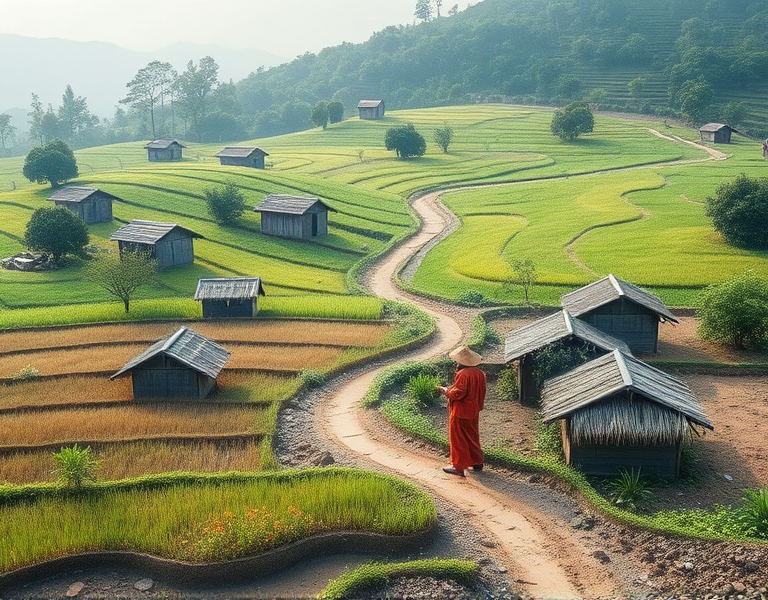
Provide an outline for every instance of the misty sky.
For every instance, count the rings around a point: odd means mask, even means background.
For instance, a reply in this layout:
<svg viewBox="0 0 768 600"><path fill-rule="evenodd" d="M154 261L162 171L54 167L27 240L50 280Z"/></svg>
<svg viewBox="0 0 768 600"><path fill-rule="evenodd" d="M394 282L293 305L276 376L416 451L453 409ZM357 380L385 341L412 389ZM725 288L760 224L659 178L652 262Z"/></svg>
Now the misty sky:
<svg viewBox="0 0 768 600"><path fill-rule="evenodd" d="M281 56L292 58L307 51L316 52L325 47L337 45L345 41L355 43L367 40L372 33L391 25L414 23L415 0L384 0L377 2L362 0L0 0L0 32L33 37L56 37L80 41L106 41L129 49L151 51L178 41L216 44L232 48L257 48ZM467 1L444 0L441 11L445 12L456 3L461 11L468 5Z"/></svg>

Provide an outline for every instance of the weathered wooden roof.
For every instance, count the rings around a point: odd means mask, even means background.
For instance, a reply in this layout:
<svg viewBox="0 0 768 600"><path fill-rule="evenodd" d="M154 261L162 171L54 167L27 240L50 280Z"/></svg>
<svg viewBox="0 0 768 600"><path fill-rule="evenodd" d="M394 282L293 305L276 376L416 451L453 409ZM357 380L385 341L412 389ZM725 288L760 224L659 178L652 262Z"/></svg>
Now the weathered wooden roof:
<svg viewBox="0 0 768 600"><path fill-rule="evenodd" d="M325 211L336 211L321 201L317 198L296 196L280 194L270 194L257 206L253 210L257 212L270 212L300 215L304 214L311 209L316 206Z"/></svg>
<svg viewBox="0 0 768 600"><path fill-rule="evenodd" d="M78 203L88 199L97 192L100 192L100 197L105 200L109 199L120 200L116 196L92 187L80 186L67 186L58 190L48 197L49 201Z"/></svg>
<svg viewBox="0 0 768 600"><path fill-rule="evenodd" d="M709 123L700 127L698 131L711 132L715 132L720 130L724 128L730 128L728 125L719 123Z"/></svg>
<svg viewBox="0 0 768 600"><path fill-rule="evenodd" d="M110 236L110 240L146 244L155 244L172 231L177 229L187 233L191 237L204 239L204 236L174 223L166 223L133 219L130 223L123 226Z"/></svg>
<svg viewBox="0 0 768 600"><path fill-rule="evenodd" d="M356 108L375 108L381 105L384 102L381 100L360 100Z"/></svg>
<svg viewBox="0 0 768 600"><path fill-rule="evenodd" d="M560 376L547 380L544 384L541 395L543 421L547 423L562 418L622 391L631 391L641 395L649 400L686 416L689 420L706 428L713 429L713 425L685 382L622 352L615 350L613 352L588 362Z"/></svg>
<svg viewBox="0 0 768 600"><path fill-rule="evenodd" d="M573 316L577 317L622 297L626 298L656 313L664 319L678 323L678 321L672 314L663 302L655 295L610 274L608 276L562 296L561 301L563 308L569 311Z"/></svg>
<svg viewBox="0 0 768 600"><path fill-rule="evenodd" d="M216 378L229 358L230 352L211 340L185 327L181 327L178 331L171 335L158 341L132 359L121 369L109 378L115 379L155 356L161 354L169 356L195 370L212 378Z"/></svg>
<svg viewBox="0 0 768 600"><path fill-rule="evenodd" d="M261 295L266 295L260 277L244 277L242 278L219 278L199 279L194 299L199 301L208 300L251 299Z"/></svg>
<svg viewBox="0 0 768 600"><path fill-rule="evenodd" d="M504 361L508 362L540 349L548 345L573 336L583 340L597 347L607 351L619 349L626 353L632 354L626 343L611 336L574 317L566 310L560 311L514 330L506 335Z"/></svg>
<svg viewBox="0 0 768 600"><path fill-rule="evenodd" d="M260 155L269 156L266 152L257 147L251 147L229 146L231 147L226 147L214 155L217 157L246 158L255 153Z"/></svg>
<svg viewBox="0 0 768 600"><path fill-rule="evenodd" d="M183 148L187 147L174 140L166 139L157 139L159 140L154 140L147 144L144 148L151 149L165 149L175 144Z"/></svg>

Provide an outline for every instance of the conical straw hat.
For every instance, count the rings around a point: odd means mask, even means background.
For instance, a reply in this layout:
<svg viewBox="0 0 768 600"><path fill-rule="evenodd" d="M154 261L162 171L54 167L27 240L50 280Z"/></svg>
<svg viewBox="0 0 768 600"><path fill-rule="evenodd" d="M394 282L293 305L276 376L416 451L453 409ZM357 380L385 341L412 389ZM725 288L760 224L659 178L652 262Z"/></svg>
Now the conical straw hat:
<svg viewBox="0 0 768 600"><path fill-rule="evenodd" d="M458 363L465 366L476 366L482 361L482 357L477 353L466 346L460 346L449 353L449 358Z"/></svg>

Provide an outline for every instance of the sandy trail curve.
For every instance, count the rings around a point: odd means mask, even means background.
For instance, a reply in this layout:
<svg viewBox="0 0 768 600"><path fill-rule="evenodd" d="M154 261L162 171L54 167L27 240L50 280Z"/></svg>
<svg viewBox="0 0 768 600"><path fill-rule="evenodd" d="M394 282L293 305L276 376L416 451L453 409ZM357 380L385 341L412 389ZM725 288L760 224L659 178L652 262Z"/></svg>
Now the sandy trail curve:
<svg viewBox="0 0 768 600"><path fill-rule="evenodd" d="M386 437L368 428L359 402L383 366L366 372L340 388L321 409L321 424L328 437L349 450L409 479L450 503L475 527L486 534L492 542L498 560L530 594L539 597L575 598L586 592L593 596L608 595L616 589L617 584L606 570L570 532L553 524L546 515L507 495L496 492L484 483L495 477L491 472L471 473L464 479L445 474L440 470L446 463L390 445ZM392 251L369 273L368 286L373 293L388 299L406 299L393 283L393 277L409 258L447 226L450 218L437 206L438 192L417 197L411 204L423 222L420 231ZM464 332L450 316L422 306L436 319L438 332L433 343L402 358L409 360L422 360L446 353L461 342Z"/></svg>

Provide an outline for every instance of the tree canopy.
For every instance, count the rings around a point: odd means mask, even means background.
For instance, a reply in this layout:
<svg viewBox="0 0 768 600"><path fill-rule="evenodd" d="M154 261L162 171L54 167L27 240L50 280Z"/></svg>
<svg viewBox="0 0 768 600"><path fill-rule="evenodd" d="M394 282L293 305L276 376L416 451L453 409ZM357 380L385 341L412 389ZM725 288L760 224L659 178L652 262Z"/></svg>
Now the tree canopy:
<svg viewBox="0 0 768 600"><path fill-rule="evenodd" d="M157 262L146 252L136 250L132 251L124 251L119 255L115 253L102 253L93 258L87 267L85 273L85 279L94 283L105 289L107 293L123 302L126 314L130 310L130 301L136 290L145 285L149 285L155 282L157 278L156 274Z"/></svg>
<svg viewBox="0 0 768 600"><path fill-rule="evenodd" d="M209 188L204 191L206 204L208 212L216 221L227 224L235 221L241 216L245 209L245 199L242 193L232 181L226 183L223 187L215 188Z"/></svg>
<svg viewBox="0 0 768 600"><path fill-rule="evenodd" d="M407 124L393 127L388 129L385 135L385 146L387 150L395 150L397 156L401 158L421 157L426 151L426 142L422 135L417 132L412 122Z"/></svg>
<svg viewBox="0 0 768 600"><path fill-rule="evenodd" d="M712 196L706 197L706 213L713 221L714 226L729 244L744 248L762 250L768 249L768 178L751 178L742 173L732 181L720 185Z"/></svg>
<svg viewBox="0 0 768 600"><path fill-rule="evenodd" d="M574 102L567 105L563 110L556 110L551 121L551 130L553 134L564 140L572 140L582 134L592 132L594 125L594 118L592 113L587 104L583 102Z"/></svg>
<svg viewBox="0 0 768 600"><path fill-rule="evenodd" d="M328 103L324 101L318 101L312 109L310 117L313 124L326 130L329 120L329 116Z"/></svg>
<svg viewBox="0 0 768 600"><path fill-rule="evenodd" d="M77 163L74 154L67 144L61 140L55 139L43 145L33 148L27 155L24 162L23 171L24 178L42 184L48 182L55 188L68 180L78 176Z"/></svg>
<svg viewBox="0 0 768 600"><path fill-rule="evenodd" d="M89 243L89 236L86 225L80 217L65 207L40 207L34 211L26 225L24 240L27 247L31 250L51 254L56 262L65 254L82 254L83 248Z"/></svg>
<svg viewBox="0 0 768 600"><path fill-rule="evenodd" d="M434 142L440 147L444 153L447 153L449 146L453 140L454 132L453 128L445 121L442 126L434 130Z"/></svg>

